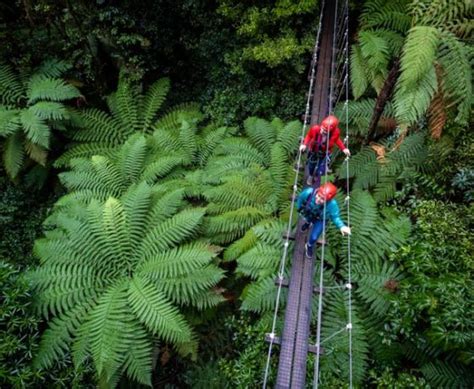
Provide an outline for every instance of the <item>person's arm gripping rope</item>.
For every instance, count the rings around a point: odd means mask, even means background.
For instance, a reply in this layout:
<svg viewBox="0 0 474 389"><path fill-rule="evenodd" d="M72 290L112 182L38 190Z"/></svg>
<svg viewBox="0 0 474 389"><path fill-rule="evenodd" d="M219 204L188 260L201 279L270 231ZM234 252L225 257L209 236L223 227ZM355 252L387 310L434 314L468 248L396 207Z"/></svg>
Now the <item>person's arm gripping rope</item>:
<svg viewBox="0 0 474 389"><path fill-rule="evenodd" d="M336 136L336 140L335 142L338 147L346 156L350 156L351 155L350 151L343 142L340 137L340 130L341 129L337 128L334 133L335 138Z"/></svg>
<svg viewBox="0 0 474 389"><path fill-rule="evenodd" d="M345 225L340 216L340 212L339 207L336 200L332 198L327 204L327 212L332 221L335 225L340 231L343 235L350 235L351 233L351 228Z"/></svg>
<svg viewBox="0 0 474 389"><path fill-rule="evenodd" d="M305 152L307 148L311 148L312 144L314 143L317 136L318 135L319 127L318 125L313 125L308 132L304 140L302 145L301 143L300 150L301 152Z"/></svg>

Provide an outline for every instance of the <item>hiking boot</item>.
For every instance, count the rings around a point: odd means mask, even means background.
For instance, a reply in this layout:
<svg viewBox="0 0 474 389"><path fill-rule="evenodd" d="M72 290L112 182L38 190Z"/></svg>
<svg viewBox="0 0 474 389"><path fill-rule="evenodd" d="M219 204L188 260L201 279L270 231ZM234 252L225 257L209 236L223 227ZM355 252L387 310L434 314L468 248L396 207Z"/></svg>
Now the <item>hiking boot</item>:
<svg viewBox="0 0 474 389"><path fill-rule="evenodd" d="M310 223L304 223L301 227L301 231L303 232L307 231L310 226Z"/></svg>
<svg viewBox="0 0 474 389"><path fill-rule="evenodd" d="M314 176L310 175L307 180L306 183L308 186L312 186L313 182L313 177Z"/></svg>
<svg viewBox="0 0 474 389"><path fill-rule="evenodd" d="M313 255L313 246L312 246L307 243L305 245L305 254L308 259L312 259Z"/></svg>

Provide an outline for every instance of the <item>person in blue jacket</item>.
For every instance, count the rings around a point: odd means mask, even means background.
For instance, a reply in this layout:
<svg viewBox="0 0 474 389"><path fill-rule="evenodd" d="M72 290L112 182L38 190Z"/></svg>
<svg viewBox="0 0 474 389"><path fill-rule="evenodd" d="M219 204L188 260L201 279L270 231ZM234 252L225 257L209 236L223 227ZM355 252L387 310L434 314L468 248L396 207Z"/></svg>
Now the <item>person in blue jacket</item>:
<svg viewBox="0 0 474 389"><path fill-rule="evenodd" d="M343 235L350 235L351 231L350 227L346 226L340 217L339 207L335 198L337 191L337 187L333 184L328 182L322 185L317 189L310 187L303 190L298 197L297 202L297 210L304 218L306 222L302 227L302 231L307 231L312 224L312 229L305 247L306 251L306 257L312 258L313 254L314 245L320 236L323 230L323 221L324 203L326 203L326 219L330 218Z"/></svg>

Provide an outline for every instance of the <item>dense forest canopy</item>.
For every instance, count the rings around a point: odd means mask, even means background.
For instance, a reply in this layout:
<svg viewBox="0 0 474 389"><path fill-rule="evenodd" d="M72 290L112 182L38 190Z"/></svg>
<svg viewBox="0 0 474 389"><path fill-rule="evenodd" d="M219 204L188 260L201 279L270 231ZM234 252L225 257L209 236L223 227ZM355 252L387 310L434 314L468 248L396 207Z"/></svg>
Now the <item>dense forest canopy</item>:
<svg viewBox="0 0 474 389"><path fill-rule="evenodd" d="M145 0L141 2L109 0L18 0L0 3L0 140L2 159L0 166L0 275L2 308L0 318L0 385L5 388L50 387L261 388L267 350L265 334L270 332L277 293L275 282L284 245L282 235L292 215L293 182L320 12L321 1ZM353 374L355 387L398 388L466 388L474 386L474 206L474 147L471 128L474 5L466 0L349 0L348 105L339 100L334 110L350 133L350 171L346 170L342 153L335 153L330 179L340 187L350 182L353 297ZM339 288L348 272L346 239L332 226L328 228L327 258L322 335L328 339L321 361L321 384L329 388L348 387L348 334L335 335L347 318L346 294ZM288 291L284 289L276 329L281 332ZM274 385L278 360L278 352L271 359L270 385ZM318 300L313 298L311 331L314 335ZM342 206L346 193L341 189L335 200ZM313 379L313 369L308 369L307 384Z"/></svg>

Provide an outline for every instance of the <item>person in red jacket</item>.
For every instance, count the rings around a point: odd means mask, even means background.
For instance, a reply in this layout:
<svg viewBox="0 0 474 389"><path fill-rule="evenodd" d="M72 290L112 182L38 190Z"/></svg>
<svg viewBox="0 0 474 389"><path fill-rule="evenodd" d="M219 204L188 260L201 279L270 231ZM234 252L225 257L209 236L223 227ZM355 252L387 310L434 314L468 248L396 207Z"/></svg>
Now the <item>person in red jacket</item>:
<svg viewBox="0 0 474 389"><path fill-rule="evenodd" d="M319 185L319 178L326 173L326 169L330 162L331 155L334 145L338 146L346 156L350 156L350 150L345 146L340 137L340 129L338 128L339 120L334 115L330 115L323 119L320 125L313 125L308 132L303 143L300 147L300 151L303 152L309 149L308 162L309 176L307 182L308 185L313 185L314 180L313 178L316 174L317 181L317 185ZM327 145L328 147L327 154L326 151Z"/></svg>

